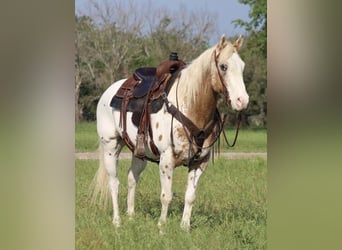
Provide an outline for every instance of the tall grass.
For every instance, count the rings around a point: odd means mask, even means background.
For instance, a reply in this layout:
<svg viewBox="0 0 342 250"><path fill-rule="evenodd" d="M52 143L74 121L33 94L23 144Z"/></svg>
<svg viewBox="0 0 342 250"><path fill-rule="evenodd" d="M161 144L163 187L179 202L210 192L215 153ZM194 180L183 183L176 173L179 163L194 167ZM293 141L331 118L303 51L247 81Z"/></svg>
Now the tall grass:
<svg viewBox="0 0 342 250"><path fill-rule="evenodd" d="M142 174L137 188L136 201L136 215L131 222L126 215L127 173L129 166L129 160L123 160L119 162L119 173L120 185L119 202L122 225L118 230L111 225L112 208L103 211L97 207L91 207L88 194L90 182L96 171L98 162L94 160L76 161L76 249L266 249L266 160L262 158L234 160L216 159L215 165L210 164L200 179L199 186L191 220L191 230L189 234L182 231L179 226L182 214L187 173L187 169L183 167L175 168L173 190L174 194L168 215L168 219L165 236L159 235L157 224L161 206L159 198L160 194L159 173L157 164L149 163L146 169Z"/></svg>

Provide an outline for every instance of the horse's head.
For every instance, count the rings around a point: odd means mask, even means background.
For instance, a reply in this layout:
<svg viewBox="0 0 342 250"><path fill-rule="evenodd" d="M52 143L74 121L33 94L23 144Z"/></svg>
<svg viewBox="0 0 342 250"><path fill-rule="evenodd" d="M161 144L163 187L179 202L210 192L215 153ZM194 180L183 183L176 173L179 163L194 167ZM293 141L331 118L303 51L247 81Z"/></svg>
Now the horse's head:
<svg viewBox="0 0 342 250"><path fill-rule="evenodd" d="M216 74L213 75L219 76L213 83L213 87L215 91L219 92L224 94L227 100L231 105L233 110L239 111L248 107L249 97L246 91L245 85L243 79L243 72L245 64L244 63L238 54L238 51L241 47L244 39L240 36L233 44L227 40L225 36L222 36L219 42L215 47L214 52L214 58L215 62L213 67L215 67Z"/></svg>

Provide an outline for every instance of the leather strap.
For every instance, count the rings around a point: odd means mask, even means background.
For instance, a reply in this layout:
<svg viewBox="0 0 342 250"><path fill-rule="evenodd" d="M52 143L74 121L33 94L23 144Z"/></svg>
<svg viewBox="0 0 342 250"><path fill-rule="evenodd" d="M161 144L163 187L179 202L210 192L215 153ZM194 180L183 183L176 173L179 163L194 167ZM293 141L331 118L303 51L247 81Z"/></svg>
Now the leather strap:
<svg viewBox="0 0 342 250"><path fill-rule="evenodd" d="M182 124L186 127L194 141L195 141L197 148L200 149L202 148L205 140L208 136L212 134L214 127L218 125L220 121L220 117L218 109L216 108L215 112L214 119L209 122L205 128L201 129L196 126L192 121L181 112L180 113L179 109L169 102L165 94L164 96L163 96L167 111Z"/></svg>
<svg viewBox="0 0 342 250"><path fill-rule="evenodd" d="M218 64L218 60L219 54L216 54L216 50L214 50L214 58L215 64L217 71L217 72L219 76L220 82L222 86L223 95L225 96L227 101L230 99L229 94L229 93L225 84L225 82L220 73Z"/></svg>

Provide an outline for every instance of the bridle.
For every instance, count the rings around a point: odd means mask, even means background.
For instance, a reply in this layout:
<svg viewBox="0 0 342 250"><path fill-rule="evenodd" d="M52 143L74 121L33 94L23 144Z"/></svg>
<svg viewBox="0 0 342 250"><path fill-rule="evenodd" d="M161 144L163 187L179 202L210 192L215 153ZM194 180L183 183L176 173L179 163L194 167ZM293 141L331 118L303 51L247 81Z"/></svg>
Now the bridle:
<svg viewBox="0 0 342 250"><path fill-rule="evenodd" d="M234 140L232 144L229 143L226 135L224 131L224 125L227 115L225 114L221 119L221 115L217 107L216 107L214 116L213 120L210 121L205 128L201 129L199 128L188 118L179 110L178 99L178 88L181 72L180 70L177 77L176 96L176 107L167 100L167 95L164 91L163 98L166 106L166 110L173 116L171 122L173 125L173 118L177 119L182 125L186 135L189 142L188 162L187 163L188 166L195 162L200 162L199 157L203 149L211 148L218 139L218 144L220 144L219 136L223 132L224 137L226 144L230 147L234 147L237 140L238 134L241 124L242 119L240 113L238 113L237 126ZM224 79L220 73L218 65L218 56L214 50L214 56L216 69L219 76L220 82L222 86L223 94L226 98L227 101L229 101L229 93L224 83ZM214 139L208 146L204 147L203 146L205 139L206 139L215 132ZM197 151L191 157L191 153L193 145L197 146ZM173 139L173 127L171 124L171 130L170 132L172 145L174 146Z"/></svg>
<svg viewBox="0 0 342 250"><path fill-rule="evenodd" d="M229 99L230 101L229 93L225 84L223 83L225 82L221 74L220 75L219 65L218 67L218 62L219 54L216 53L216 50L214 50L213 55L214 53L214 58L215 64L217 71L218 77L219 75L220 82L222 86L223 95L224 95L228 103Z"/></svg>

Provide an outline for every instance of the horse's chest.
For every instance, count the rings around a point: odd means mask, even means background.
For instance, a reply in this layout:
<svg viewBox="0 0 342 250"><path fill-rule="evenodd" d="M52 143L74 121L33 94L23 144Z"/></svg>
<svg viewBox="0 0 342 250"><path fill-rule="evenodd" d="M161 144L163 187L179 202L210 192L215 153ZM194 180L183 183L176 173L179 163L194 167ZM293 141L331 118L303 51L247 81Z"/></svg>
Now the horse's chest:
<svg viewBox="0 0 342 250"><path fill-rule="evenodd" d="M189 160L190 159L196 156L196 158L200 163L202 159L203 159L207 157L210 152L210 147L203 147L199 148L194 144L196 143L190 143L190 141L193 141L190 134L189 134L184 130L182 126L178 127L176 127L173 132L173 137L174 145L173 143L174 151L174 158L177 164L177 165L184 164L188 164ZM208 144L205 141L204 145Z"/></svg>

